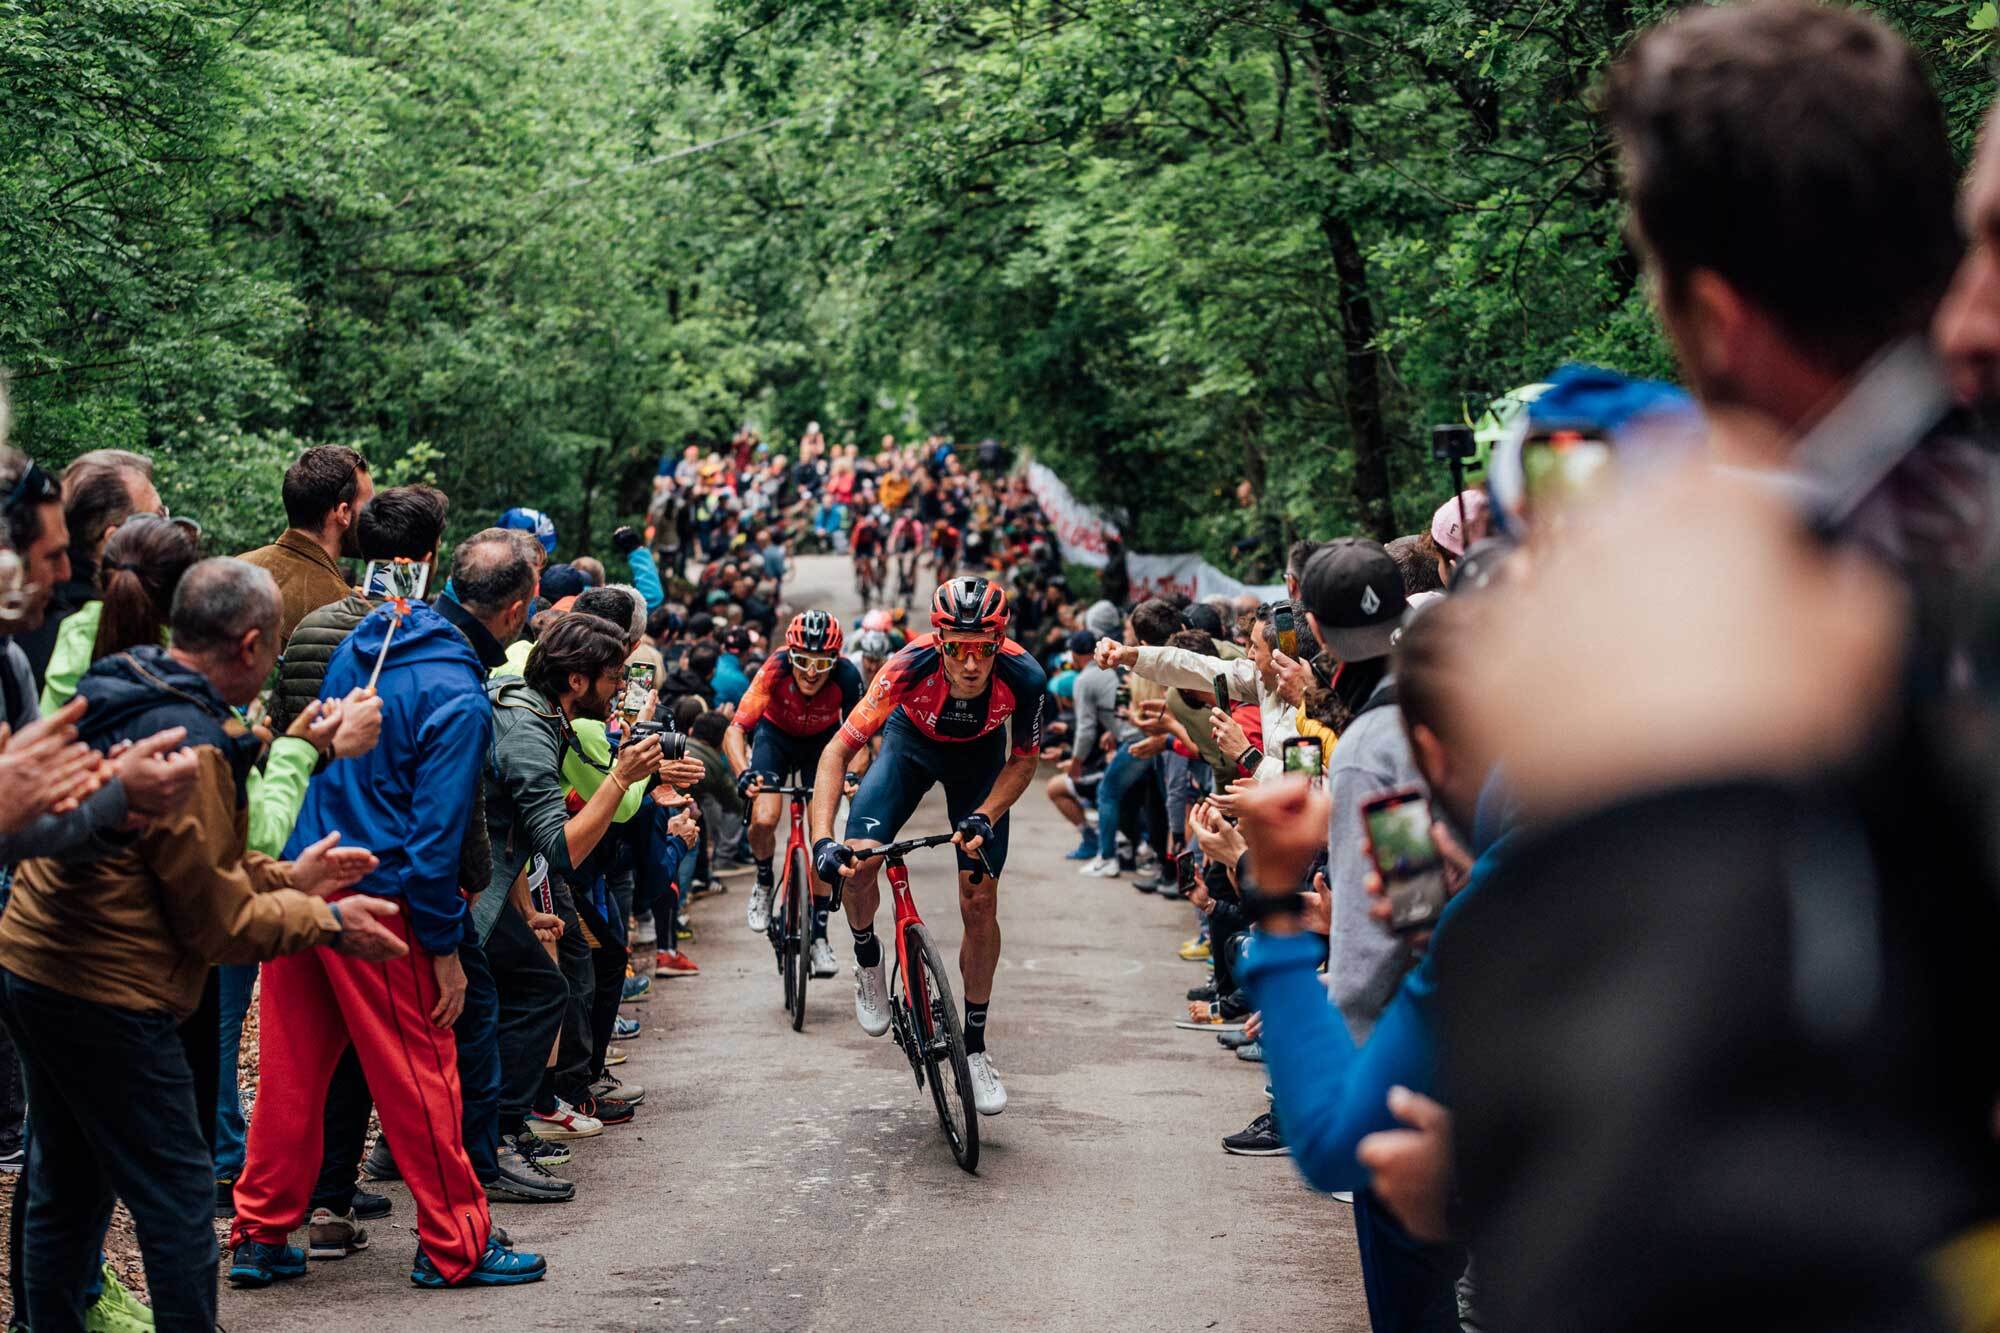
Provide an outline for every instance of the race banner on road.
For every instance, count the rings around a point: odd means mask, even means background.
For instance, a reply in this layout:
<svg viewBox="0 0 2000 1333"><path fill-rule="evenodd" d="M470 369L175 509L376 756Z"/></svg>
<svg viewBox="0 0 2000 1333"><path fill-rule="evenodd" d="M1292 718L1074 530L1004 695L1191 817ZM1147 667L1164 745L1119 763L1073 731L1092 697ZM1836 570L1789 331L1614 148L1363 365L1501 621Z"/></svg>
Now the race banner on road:
<svg viewBox="0 0 2000 1333"><path fill-rule="evenodd" d="M1176 590L1195 600L1249 594L1264 602L1285 597L1283 585L1245 585L1194 554L1127 554L1127 564L1135 597L1158 596ZM1028 486L1053 526L1064 559L1099 570L1106 564L1106 539L1121 535L1116 524L1076 498L1053 471L1041 463L1030 463L1027 468Z"/></svg>

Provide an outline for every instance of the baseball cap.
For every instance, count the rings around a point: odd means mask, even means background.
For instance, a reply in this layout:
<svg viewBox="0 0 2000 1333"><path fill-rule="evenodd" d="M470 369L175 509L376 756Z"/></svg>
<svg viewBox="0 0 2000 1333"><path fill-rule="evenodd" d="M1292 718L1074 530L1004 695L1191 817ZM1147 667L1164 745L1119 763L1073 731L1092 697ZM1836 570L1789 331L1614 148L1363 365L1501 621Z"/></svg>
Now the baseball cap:
<svg viewBox="0 0 2000 1333"><path fill-rule="evenodd" d="M1460 502L1462 498L1465 521L1475 533L1484 529L1489 506L1488 494L1482 489L1468 489L1459 496L1445 501L1436 511L1430 529L1433 541L1441 549L1456 557L1463 555L1468 545L1466 533L1461 529Z"/></svg>
<svg viewBox="0 0 2000 1333"><path fill-rule="evenodd" d="M1101 637L1111 637L1119 633L1123 624L1123 616L1115 605L1107 600L1098 600L1085 612L1085 625Z"/></svg>
<svg viewBox="0 0 2000 1333"><path fill-rule="evenodd" d="M540 584L540 595L555 603L567 597L573 597L583 592L589 585L588 577L569 563L559 563L548 566L543 572Z"/></svg>
<svg viewBox="0 0 2000 1333"><path fill-rule="evenodd" d="M1407 605L1400 572L1381 544L1361 538L1342 538L1329 542L1312 556L1301 579L1301 603L1315 617L1324 645L1333 656L1342 662L1370 660L1388 655Z"/></svg>
<svg viewBox="0 0 2000 1333"><path fill-rule="evenodd" d="M1099 637L1089 629L1078 629L1068 637L1067 646L1071 654L1086 655L1092 653Z"/></svg>

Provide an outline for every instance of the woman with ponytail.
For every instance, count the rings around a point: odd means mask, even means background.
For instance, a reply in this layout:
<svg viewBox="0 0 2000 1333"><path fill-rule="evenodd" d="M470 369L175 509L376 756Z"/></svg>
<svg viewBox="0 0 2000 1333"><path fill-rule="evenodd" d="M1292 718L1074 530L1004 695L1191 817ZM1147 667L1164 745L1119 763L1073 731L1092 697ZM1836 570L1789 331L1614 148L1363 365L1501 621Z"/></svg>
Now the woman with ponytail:
<svg viewBox="0 0 2000 1333"><path fill-rule="evenodd" d="M165 644L173 595L184 573L200 558L198 536L189 523L142 513L129 518L115 528L105 544L99 566L102 598L87 602L62 622L47 671L40 705L46 715L73 697L79 680L96 660L145 644Z"/></svg>

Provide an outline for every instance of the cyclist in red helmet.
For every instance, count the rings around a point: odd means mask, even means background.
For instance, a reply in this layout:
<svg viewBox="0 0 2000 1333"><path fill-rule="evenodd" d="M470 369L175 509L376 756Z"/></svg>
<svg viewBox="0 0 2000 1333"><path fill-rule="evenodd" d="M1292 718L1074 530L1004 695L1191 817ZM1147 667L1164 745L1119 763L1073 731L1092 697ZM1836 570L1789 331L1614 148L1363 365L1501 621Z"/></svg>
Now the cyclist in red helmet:
<svg viewBox="0 0 2000 1333"><path fill-rule="evenodd" d="M883 948L874 933L878 861L854 863L853 850L892 842L929 788L942 783L958 845L966 1047L972 1069L976 1107L982 1114L999 1114L1007 1098L986 1049L986 1017L1002 941L997 919L997 880L1007 853L1008 811L1030 785L1042 745L1046 681L1033 656L1005 635L1009 612L1005 591L982 576L953 578L938 588L930 613L933 632L915 639L889 659L821 756L810 817L816 870L824 879L846 876L845 909L855 941L856 1017L867 1034L880 1037L890 1025ZM843 843L832 836L841 774L879 731L882 749L852 799ZM985 875L974 852L982 852L993 874ZM1001 730L1011 720L1011 739Z"/></svg>
<svg viewBox="0 0 2000 1333"><path fill-rule="evenodd" d="M859 668L842 654L843 634L839 620L823 610L809 610L794 617L787 628L785 647L766 658L738 705L723 741L724 752L736 774L739 793L752 801L748 837L757 875L745 922L752 931L767 931L774 884L772 861L783 800L775 794L759 794L760 788L786 784L793 775L812 781L822 754L846 715L863 696ZM811 959L816 976L831 977L838 969L826 932L831 897L829 891L815 894ZM843 785L845 765L833 778L836 801Z"/></svg>

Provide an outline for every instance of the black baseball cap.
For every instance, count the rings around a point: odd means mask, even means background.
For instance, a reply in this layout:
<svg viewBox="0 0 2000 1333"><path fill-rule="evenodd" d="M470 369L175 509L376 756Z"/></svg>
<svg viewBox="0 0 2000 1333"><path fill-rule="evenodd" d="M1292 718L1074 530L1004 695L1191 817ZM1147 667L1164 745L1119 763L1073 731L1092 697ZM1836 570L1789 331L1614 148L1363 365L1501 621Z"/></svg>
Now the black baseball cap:
<svg viewBox="0 0 2000 1333"><path fill-rule="evenodd" d="M1099 637L1089 629L1078 629L1069 636L1067 643L1068 649L1073 655L1088 655L1092 653Z"/></svg>
<svg viewBox="0 0 2000 1333"><path fill-rule="evenodd" d="M1364 661L1387 656L1407 606L1400 571L1383 546L1369 539L1340 538L1326 544L1311 557L1300 579L1300 602L1315 618L1326 649L1340 661Z"/></svg>

